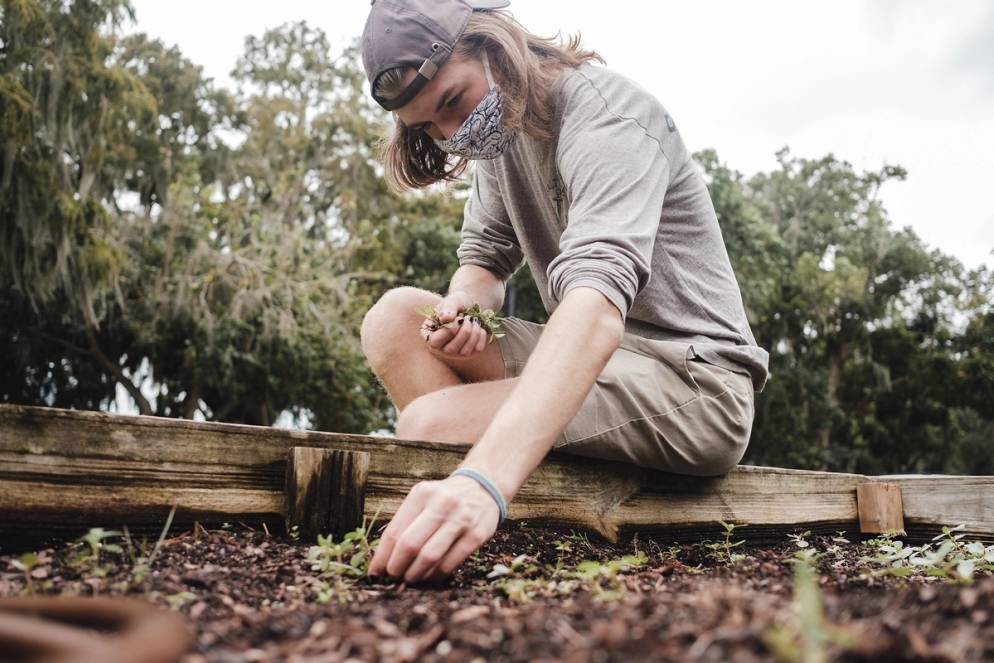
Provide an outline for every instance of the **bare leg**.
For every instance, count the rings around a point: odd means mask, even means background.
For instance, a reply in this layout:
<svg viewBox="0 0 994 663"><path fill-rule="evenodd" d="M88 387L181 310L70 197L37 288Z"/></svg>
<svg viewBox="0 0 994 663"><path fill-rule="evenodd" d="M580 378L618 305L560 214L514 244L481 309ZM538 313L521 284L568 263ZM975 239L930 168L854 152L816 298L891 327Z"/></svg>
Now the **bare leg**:
<svg viewBox="0 0 994 663"><path fill-rule="evenodd" d="M392 402L401 412L413 401L419 397L442 389L455 387L468 383L504 379L503 361L497 342L487 345L483 352L471 357L444 357L428 348L418 330L423 319L415 310L426 304L437 305L443 298L438 294L411 287L401 287L388 291L367 313L362 323L361 338L363 351L371 368L383 384Z"/></svg>
<svg viewBox="0 0 994 663"><path fill-rule="evenodd" d="M416 399L401 413L396 426L396 436L401 439L428 441L471 446L479 441L497 412L506 400L518 382L518 377L447 387L424 395Z"/></svg>

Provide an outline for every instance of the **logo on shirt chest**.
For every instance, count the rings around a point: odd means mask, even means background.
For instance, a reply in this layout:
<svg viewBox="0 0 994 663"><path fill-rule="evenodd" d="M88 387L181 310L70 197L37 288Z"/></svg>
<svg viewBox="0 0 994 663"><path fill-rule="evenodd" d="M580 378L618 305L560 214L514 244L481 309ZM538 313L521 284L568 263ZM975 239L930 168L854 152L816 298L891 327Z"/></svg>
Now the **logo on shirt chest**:
<svg viewBox="0 0 994 663"><path fill-rule="evenodd" d="M554 206L557 222L561 230L565 230L567 223L567 216L569 203L567 199L567 191L565 185L557 174L555 174L548 188L549 193Z"/></svg>

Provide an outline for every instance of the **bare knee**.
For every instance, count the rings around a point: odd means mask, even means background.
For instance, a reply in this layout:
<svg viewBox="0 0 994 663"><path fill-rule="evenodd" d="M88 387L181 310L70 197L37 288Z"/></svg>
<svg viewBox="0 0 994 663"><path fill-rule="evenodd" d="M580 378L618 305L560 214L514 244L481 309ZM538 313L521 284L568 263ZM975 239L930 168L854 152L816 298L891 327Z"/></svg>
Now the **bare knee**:
<svg viewBox="0 0 994 663"><path fill-rule="evenodd" d="M364 316L360 330L360 341L363 352L372 367L385 365L409 351L410 343L419 340L415 309L427 303L436 303L441 300L440 296L432 292L413 287L405 286L392 289L383 294Z"/></svg>
<svg viewBox="0 0 994 663"><path fill-rule="evenodd" d="M472 444L471 440L459 440L459 428L443 406L442 400L435 391L419 397L410 402L400 413L395 428L396 436L401 439L439 442Z"/></svg>

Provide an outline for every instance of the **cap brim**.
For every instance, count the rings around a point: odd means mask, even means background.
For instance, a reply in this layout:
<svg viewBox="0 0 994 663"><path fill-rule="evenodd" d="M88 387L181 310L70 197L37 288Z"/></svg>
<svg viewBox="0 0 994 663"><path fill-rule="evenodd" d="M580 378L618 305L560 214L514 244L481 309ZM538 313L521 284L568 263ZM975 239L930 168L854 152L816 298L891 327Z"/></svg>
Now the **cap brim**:
<svg viewBox="0 0 994 663"><path fill-rule="evenodd" d="M510 0L467 0L467 4L471 6L474 9L488 10L501 9L510 6Z"/></svg>

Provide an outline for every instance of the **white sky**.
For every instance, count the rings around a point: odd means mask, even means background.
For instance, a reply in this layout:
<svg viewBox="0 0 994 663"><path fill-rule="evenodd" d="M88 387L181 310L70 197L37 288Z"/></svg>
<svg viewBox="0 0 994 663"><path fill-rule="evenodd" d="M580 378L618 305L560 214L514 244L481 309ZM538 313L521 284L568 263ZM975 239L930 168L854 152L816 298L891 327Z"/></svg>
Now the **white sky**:
<svg viewBox="0 0 994 663"><path fill-rule="evenodd" d="M910 225L928 244L955 255L970 267L994 263L994 206L990 201L994 174L994 4L988 0L850 0L789 2L776 0L670 2L662 1L515 0L510 7L519 21L538 34L582 32L584 44L600 52L609 66L644 85L667 107L691 150L713 147L729 166L747 175L776 166L774 153L786 144L796 156L818 158L830 152L859 168L876 169L885 163L901 164L910 172L906 181L888 184L880 194L896 226ZM176 45L221 85L230 85L229 73L241 53L244 37L290 21L303 20L326 31L336 46L361 34L370 5L368 0L280 1L236 0L133 0L138 22L132 28Z"/></svg>

